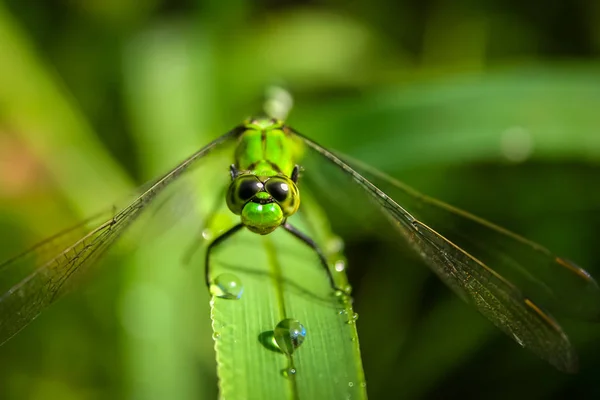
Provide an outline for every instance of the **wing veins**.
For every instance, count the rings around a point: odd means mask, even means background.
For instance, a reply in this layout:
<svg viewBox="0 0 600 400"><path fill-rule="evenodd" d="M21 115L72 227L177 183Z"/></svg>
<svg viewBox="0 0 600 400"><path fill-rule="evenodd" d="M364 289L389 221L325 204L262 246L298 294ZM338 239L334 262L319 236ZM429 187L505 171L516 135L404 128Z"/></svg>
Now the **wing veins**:
<svg viewBox="0 0 600 400"><path fill-rule="evenodd" d="M576 357L573 349L565 334L551 316L543 311L529 299L525 298L517 288L492 269L456 245L415 218L396 202L341 159L321 146L299 133L294 132L304 143L348 174L379 204L386 215L398 229L402 225L401 234L418 250L435 250L439 255L429 255L437 257L441 254L445 261L444 266L450 266L450 270L441 267L442 260L436 263L432 261L427 263L438 276L465 300L471 303L488 319L522 346L527 347L559 369L571 372L576 369ZM419 226L424 228L451 250L471 262L472 266L443 250L420 230ZM509 236L528 244L532 243L535 250L550 252L545 248L508 231ZM505 230L481 219L484 225L501 232ZM520 338L515 331L517 327L525 331L525 338ZM415 237L424 242L428 248L416 242ZM464 213L467 217L479 221L477 217ZM481 305L477 298L482 299L486 306ZM421 199L425 197L415 191L416 195ZM427 256L421 254L425 261L429 261ZM539 336L543 332L547 333L543 337ZM474 284L482 290L473 288ZM406 190L406 185L399 185ZM469 278L465 279L465 273Z"/></svg>
<svg viewBox="0 0 600 400"><path fill-rule="evenodd" d="M192 165L208 153L237 135L243 130L243 126L238 126L210 143L186 159L156 181L126 207L76 241L51 259L43 262L27 276L13 286L0 297L0 314L9 316L0 321L0 345L9 339L39 315L41 311L67 291L66 285L83 266L90 266L104 253L157 195L169 184L175 180ZM7 268L34 253L46 244L84 225L80 224L33 246L30 250L15 257L0 265L0 270Z"/></svg>

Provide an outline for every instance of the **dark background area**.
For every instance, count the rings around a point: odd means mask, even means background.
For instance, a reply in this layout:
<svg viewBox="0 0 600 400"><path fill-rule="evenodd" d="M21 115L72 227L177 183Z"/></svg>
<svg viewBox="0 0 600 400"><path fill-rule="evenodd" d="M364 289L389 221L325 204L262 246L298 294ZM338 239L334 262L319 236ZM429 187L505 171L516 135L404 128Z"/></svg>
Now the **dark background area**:
<svg viewBox="0 0 600 400"><path fill-rule="evenodd" d="M8 0L0 4L0 257L9 257L43 237L107 206L261 108L264 88L273 84L283 85L295 96L289 124L319 142L379 168L422 191L524 235L600 276L600 183L600 6L598 2L553 0L540 4L511 1L180 1L150 0L127 2L113 0L29 1ZM450 292L417 258L371 232L378 229L351 222L340 235L345 238L369 398L597 398L600 394L597 377L600 372L600 325L558 317L581 356L579 374L564 375L518 346ZM189 355L171 352L127 325L128 314L152 315L164 305L161 295L135 285L146 272L131 268L110 268L98 274L82 289L64 299L0 349L0 399L215 398L217 388L210 336L199 340L197 361L190 366ZM188 386L179 379L188 373L196 383ZM121 263L124 257L108 256L107 264ZM143 355L154 351L161 356L153 362Z"/></svg>

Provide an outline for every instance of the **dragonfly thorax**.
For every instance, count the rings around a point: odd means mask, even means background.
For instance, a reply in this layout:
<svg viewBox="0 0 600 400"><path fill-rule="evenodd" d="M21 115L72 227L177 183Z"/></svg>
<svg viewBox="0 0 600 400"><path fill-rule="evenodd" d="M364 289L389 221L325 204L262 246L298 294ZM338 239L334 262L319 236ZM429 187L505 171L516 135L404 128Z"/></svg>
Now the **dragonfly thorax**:
<svg viewBox="0 0 600 400"><path fill-rule="evenodd" d="M283 223L286 219L297 211L300 203L299 192L295 183L285 175L279 174L272 176L258 176L252 172L240 173L234 177L229 187L227 195L227 205L232 212L241 216L241 223L253 232L264 235L273 231Z"/></svg>

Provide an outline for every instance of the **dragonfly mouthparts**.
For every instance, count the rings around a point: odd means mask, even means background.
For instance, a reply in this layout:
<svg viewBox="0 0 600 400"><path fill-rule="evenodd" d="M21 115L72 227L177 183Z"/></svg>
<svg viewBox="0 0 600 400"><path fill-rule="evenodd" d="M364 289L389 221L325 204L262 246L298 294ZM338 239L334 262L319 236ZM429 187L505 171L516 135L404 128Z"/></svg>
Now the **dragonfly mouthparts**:
<svg viewBox="0 0 600 400"><path fill-rule="evenodd" d="M275 202L275 201L272 196L268 196L270 197L264 199L255 197L250 200L252 202L257 203L262 205L271 203Z"/></svg>

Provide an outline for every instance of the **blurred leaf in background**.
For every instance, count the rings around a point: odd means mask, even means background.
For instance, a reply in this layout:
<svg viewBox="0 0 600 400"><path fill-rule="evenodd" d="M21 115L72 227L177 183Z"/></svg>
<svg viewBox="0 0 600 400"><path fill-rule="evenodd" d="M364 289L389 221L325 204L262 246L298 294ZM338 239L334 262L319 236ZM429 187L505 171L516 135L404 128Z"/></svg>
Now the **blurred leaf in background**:
<svg viewBox="0 0 600 400"><path fill-rule="evenodd" d="M283 83L296 97L289 124L322 144L367 162L425 192L527 236L600 276L600 250L596 244L600 225L600 115L600 6L595 2L551 1L544 5L494 0L479 2L422 1L318 2L180 1L3 1L0 10L0 256L7 258L41 239L123 199L133 188L156 176L259 109L265 86ZM182 289L182 272L139 257L124 244L119 254L109 255L104 266L83 289L66 297L0 349L0 399L45 398L214 398L218 395L207 300L201 280ZM530 398L599 397L597 377L600 371L599 326L559 318L581 356L580 374L563 375L517 346L452 294L412 255L372 233L378 229L347 221L333 226L344 239L359 320L357 325L370 398L437 398L441 397ZM334 222L337 210L329 209Z"/></svg>

